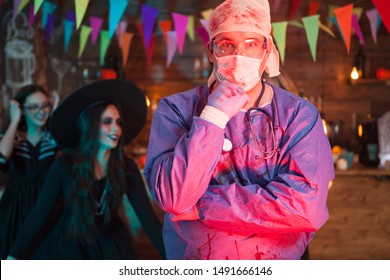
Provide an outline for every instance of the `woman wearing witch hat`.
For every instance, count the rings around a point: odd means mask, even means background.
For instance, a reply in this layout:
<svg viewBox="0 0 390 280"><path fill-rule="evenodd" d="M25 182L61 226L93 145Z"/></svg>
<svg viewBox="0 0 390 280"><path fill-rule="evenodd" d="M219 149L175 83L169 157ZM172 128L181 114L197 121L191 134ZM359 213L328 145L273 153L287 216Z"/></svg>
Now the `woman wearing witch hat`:
<svg viewBox="0 0 390 280"><path fill-rule="evenodd" d="M61 148L67 151L53 164L35 208L21 228L14 245L11 249L9 258L54 259L135 259L136 257L123 204L123 195L126 194L148 236L164 259L165 255L161 233L161 224L154 212L148 199L142 178L134 161L126 157L123 152L123 146L131 141L141 130L146 118L146 104L144 94L133 84L124 80L104 80L86 86L76 91L63 101L53 115L50 124L52 135Z"/></svg>

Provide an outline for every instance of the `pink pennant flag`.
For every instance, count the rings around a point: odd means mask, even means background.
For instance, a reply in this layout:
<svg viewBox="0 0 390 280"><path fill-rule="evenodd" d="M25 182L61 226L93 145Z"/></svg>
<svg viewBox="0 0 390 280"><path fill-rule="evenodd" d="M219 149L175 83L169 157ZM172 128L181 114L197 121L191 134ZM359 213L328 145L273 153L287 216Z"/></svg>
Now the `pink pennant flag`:
<svg viewBox="0 0 390 280"><path fill-rule="evenodd" d="M172 14L174 22L174 28L176 32L178 46L179 48L179 53L182 54L184 46L185 39L188 21L188 16L176 13L173 12Z"/></svg>
<svg viewBox="0 0 390 280"><path fill-rule="evenodd" d="M164 40L167 45L168 43L168 39L167 32L171 30L172 28L172 21L170 20L161 20L163 21L159 21L159 27L163 35Z"/></svg>
<svg viewBox="0 0 390 280"><path fill-rule="evenodd" d="M272 12L275 13L278 11L281 3L281 0L274 0L273 3L272 8Z"/></svg>
<svg viewBox="0 0 390 280"><path fill-rule="evenodd" d="M200 19L200 22L204 29L208 32L209 30L209 24L208 20L204 19Z"/></svg>
<svg viewBox="0 0 390 280"><path fill-rule="evenodd" d="M350 48L352 29L352 16L353 4L348 4L350 5L343 6L339 8L334 9L334 14L335 12L337 22L340 29L340 31L344 39L344 42L346 46L348 55L350 52Z"/></svg>
<svg viewBox="0 0 390 280"><path fill-rule="evenodd" d="M116 34L119 47L122 48L122 34L127 31L126 30L128 25L128 22L126 21L121 21L118 25L115 32Z"/></svg>
<svg viewBox="0 0 390 280"><path fill-rule="evenodd" d="M144 43L146 48L148 48L150 43L150 39L152 36L154 28L154 25L158 14L158 10L156 8L145 5L142 5L141 8L142 17L143 21Z"/></svg>
<svg viewBox="0 0 390 280"><path fill-rule="evenodd" d="M379 16L378 11L374 8L365 12L369 20L370 24L371 34L374 42L377 43L377 36Z"/></svg>
<svg viewBox="0 0 390 280"><path fill-rule="evenodd" d="M389 1L387 0L372 0L384 24L387 29L388 33L390 33L390 14Z"/></svg>
<svg viewBox="0 0 390 280"><path fill-rule="evenodd" d="M356 34L359 39L360 44L364 45L365 43L365 41L360 27L359 22L358 15L354 14L352 16L352 27Z"/></svg>
<svg viewBox="0 0 390 280"><path fill-rule="evenodd" d="M32 4L34 3L30 4L29 12L28 27L29 29L33 27L32 26L35 20L34 8L34 4Z"/></svg>
<svg viewBox="0 0 390 280"><path fill-rule="evenodd" d="M169 31L168 33L167 31L168 41L167 56L167 60L166 67L169 67L171 63L177 48L177 36L175 31Z"/></svg>
<svg viewBox="0 0 390 280"><path fill-rule="evenodd" d="M371 35L376 45L376 41L378 29L378 12L375 8L371 8L373 9L366 11L366 16L367 14L368 20L370 21Z"/></svg>
<svg viewBox="0 0 390 280"><path fill-rule="evenodd" d="M104 21L103 18L101 18L92 16L89 19L91 29L92 27L91 34L91 42L93 46L96 42L98 38Z"/></svg>
<svg viewBox="0 0 390 280"><path fill-rule="evenodd" d="M209 41L209 33L202 27L198 27L196 28L195 29L195 30L198 35L202 40L205 46L207 47L207 45Z"/></svg>
<svg viewBox="0 0 390 280"><path fill-rule="evenodd" d="M294 16L296 12L301 0L292 0L291 8L289 16L290 21L292 19L293 19Z"/></svg>

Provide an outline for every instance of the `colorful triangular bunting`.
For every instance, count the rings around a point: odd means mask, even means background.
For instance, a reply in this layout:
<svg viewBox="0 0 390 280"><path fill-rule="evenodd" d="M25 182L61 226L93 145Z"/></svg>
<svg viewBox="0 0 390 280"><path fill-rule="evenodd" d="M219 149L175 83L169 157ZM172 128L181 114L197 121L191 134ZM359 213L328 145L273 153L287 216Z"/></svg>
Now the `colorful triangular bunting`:
<svg viewBox="0 0 390 280"><path fill-rule="evenodd" d="M92 29L91 32L91 42L93 46L96 42L103 24L104 21L103 18L91 16L89 19L90 25Z"/></svg>
<svg viewBox="0 0 390 280"><path fill-rule="evenodd" d="M150 40L152 36L154 28L154 25L158 14L158 10L156 8L144 5L141 5L141 10L143 21L144 42L145 48L149 48Z"/></svg>
<svg viewBox="0 0 390 280"><path fill-rule="evenodd" d="M121 41L122 43L122 66L125 67L127 63L128 57L129 52L132 39L134 34L129 32L126 32L122 33Z"/></svg>
<svg viewBox="0 0 390 280"><path fill-rule="evenodd" d="M76 29L79 29L85 14L87 8L89 3L89 0L76 0L74 1L75 5L76 21Z"/></svg>
<svg viewBox="0 0 390 280"><path fill-rule="evenodd" d="M91 27L84 25L81 26L79 44L78 58L80 58L82 54L83 53L92 29Z"/></svg>
<svg viewBox="0 0 390 280"><path fill-rule="evenodd" d="M101 30L100 35L100 65L103 66L105 61L105 57L110 43L110 36L108 31L106 30Z"/></svg>
<svg viewBox="0 0 390 280"><path fill-rule="evenodd" d="M284 63L285 54L286 42L286 41L287 21L284 21L280 22L272 23L273 32L273 36L275 40L275 42L277 46L279 51L282 64Z"/></svg>
<svg viewBox="0 0 390 280"><path fill-rule="evenodd" d="M309 16L307 17L303 17L302 20L304 24L305 30L311 53L313 60L316 61L316 51L318 38L319 26L319 16L318 14L316 15Z"/></svg>
<svg viewBox="0 0 390 280"><path fill-rule="evenodd" d="M167 33L168 39L167 58L166 68L167 67L169 67L171 63L177 48L177 36L175 31L170 31Z"/></svg>
<svg viewBox="0 0 390 280"><path fill-rule="evenodd" d="M334 10L335 16L336 14L336 19L346 46L347 51L348 55L350 53L350 49L352 26L352 14L353 4L348 4L350 5L343 6Z"/></svg>
<svg viewBox="0 0 390 280"><path fill-rule="evenodd" d="M175 29L177 38L177 42L179 50L179 53L182 54L184 46L185 40L186 31L188 22L188 16L176 13L172 13L174 24Z"/></svg>

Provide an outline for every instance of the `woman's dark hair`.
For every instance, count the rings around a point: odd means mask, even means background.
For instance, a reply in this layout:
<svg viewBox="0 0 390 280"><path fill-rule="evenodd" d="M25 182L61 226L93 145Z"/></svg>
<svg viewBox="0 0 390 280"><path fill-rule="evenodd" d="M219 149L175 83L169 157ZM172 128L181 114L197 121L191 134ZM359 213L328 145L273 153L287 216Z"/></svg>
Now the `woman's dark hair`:
<svg viewBox="0 0 390 280"><path fill-rule="evenodd" d="M74 237L88 241L88 236L93 233L95 225L96 213L96 202L101 198L102 190L97 190L94 175L94 162L95 164L99 145L99 135L101 123L101 117L106 108L112 104L119 110L121 117L120 107L116 104L111 102L101 101L93 104L83 111L79 117L78 124L78 128L80 137L78 146L73 154L74 164L72 173L73 185L73 194L70 199L71 219L70 228L70 232ZM124 187L126 183L126 175L123 150L123 141L121 136L118 146L111 151L106 173L106 182L108 189L106 199L106 206L101 217L104 225L108 225L111 219L125 219L125 213L121 203L123 198L124 191Z"/></svg>
<svg viewBox="0 0 390 280"><path fill-rule="evenodd" d="M50 98L49 94L44 88L39 85L35 84L31 84L21 88L17 93L14 98L20 105L22 111L25 104L26 99L31 95L35 93L40 92L44 94L48 98ZM25 117L22 113L22 115L18 128L19 130L24 131L28 128L26 122ZM45 127L47 127L48 122L50 121L47 121Z"/></svg>

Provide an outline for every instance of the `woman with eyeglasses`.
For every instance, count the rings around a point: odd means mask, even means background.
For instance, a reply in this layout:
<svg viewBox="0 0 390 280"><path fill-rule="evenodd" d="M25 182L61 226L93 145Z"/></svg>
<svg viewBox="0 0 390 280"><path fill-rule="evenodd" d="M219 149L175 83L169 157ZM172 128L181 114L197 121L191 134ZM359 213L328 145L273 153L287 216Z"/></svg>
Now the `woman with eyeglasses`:
<svg viewBox="0 0 390 280"><path fill-rule="evenodd" d="M313 236L328 220L327 199L328 185L334 175L332 156L329 142L324 132L319 112L312 104L296 95L262 81L263 71L272 77L279 75L279 56L271 36L270 6L267 0L226 0L213 11L208 19L210 40L208 47L209 60L213 63L214 69L208 84L163 98L153 116L144 174L151 192L158 205L165 211L164 240L168 259L300 259Z"/></svg>
<svg viewBox="0 0 390 280"><path fill-rule="evenodd" d="M57 152L57 146L47 129L47 124L53 107L58 100L58 96L49 94L45 89L38 85L32 84L21 88L10 102L9 115L10 113L10 121L5 133L0 134L0 165L1 171L6 179L6 185L3 196L0 201L0 258L3 259L7 256L10 248L14 241L20 225L26 218L35 204L40 191L50 167L53 162Z"/></svg>
<svg viewBox="0 0 390 280"><path fill-rule="evenodd" d="M145 95L139 88L129 81L117 79L109 79L92 83L80 88L63 100L51 117L50 126L53 137L64 152L55 161L50 170L35 207L21 227L14 244L10 250L8 259L106 259L137 259L137 254L124 207L124 194L130 202L145 232L160 254L162 258L166 258L162 238L162 226L151 205L143 179L135 162L124 154L124 145L129 144L143 128L147 114L147 109Z"/></svg>

